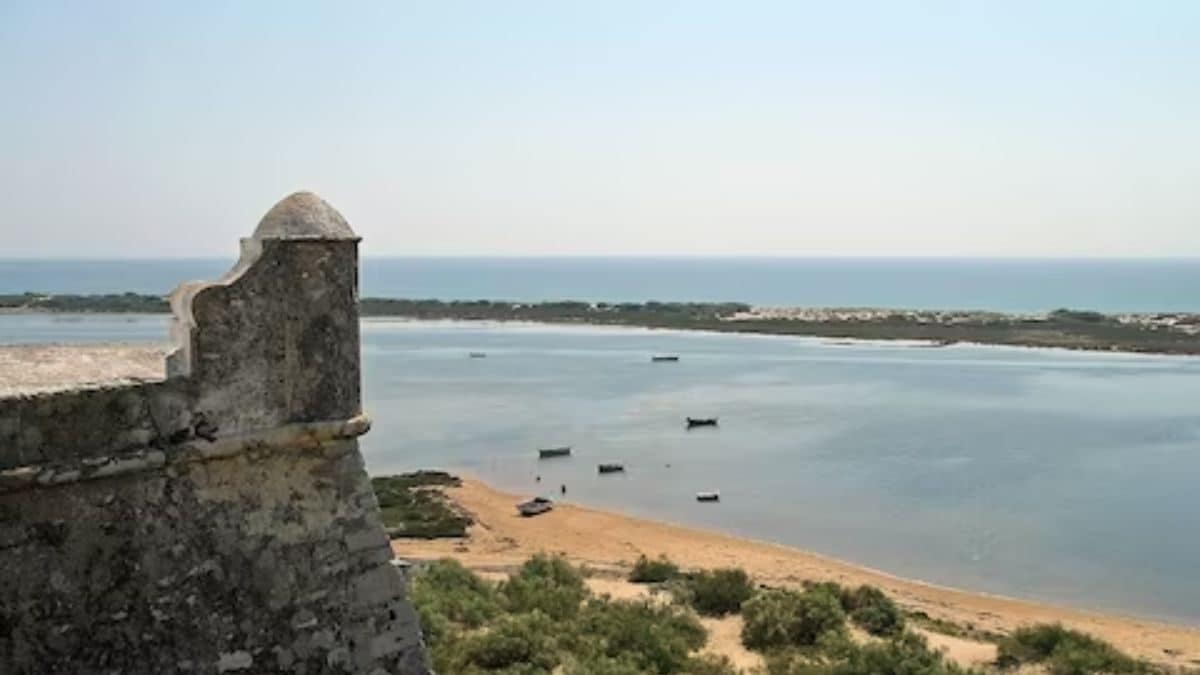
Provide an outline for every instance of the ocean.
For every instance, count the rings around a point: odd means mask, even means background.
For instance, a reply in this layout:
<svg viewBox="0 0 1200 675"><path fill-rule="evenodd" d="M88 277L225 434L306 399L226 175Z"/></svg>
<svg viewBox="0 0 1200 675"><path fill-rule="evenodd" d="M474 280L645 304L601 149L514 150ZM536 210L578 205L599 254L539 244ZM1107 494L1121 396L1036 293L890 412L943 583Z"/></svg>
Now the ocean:
<svg viewBox="0 0 1200 675"><path fill-rule="evenodd" d="M367 256L362 261L361 288L362 296L472 300L697 301L734 301L773 306L910 308L915 309L971 309L1022 312L1046 311L1063 307L1110 312L1165 312L1200 311L1200 259L732 258L388 258ZM0 293L39 292L64 293L168 293L180 280L217 278L233 264L230 259L130 260L0 260Z"/></svg>
<svg viewBox="0 0 1200 675"><path fill-rule="evenodd" d="M466 472L524 496L568 486L568 498L579 503L792 545L928 582L1076 606L1200 624L1200 513L1195 504L1200 476L1200 359L964 345L932 348L916 345L617 328L367 319L363 323L364 397L374 428L362 441L368 469L376 474L434 467ZM163 341L166 317L150 316L0 314L0 342L87 341ZM573 445L571 458L539 462L537 447ZM685 430L685 416L719 416L717 429ZM721 503L700 505L693 497L700 490L720 490ZM598 476L600 462L624 462L624 475ZM679 354L679 363L651 363L650 354Z"/></svg>

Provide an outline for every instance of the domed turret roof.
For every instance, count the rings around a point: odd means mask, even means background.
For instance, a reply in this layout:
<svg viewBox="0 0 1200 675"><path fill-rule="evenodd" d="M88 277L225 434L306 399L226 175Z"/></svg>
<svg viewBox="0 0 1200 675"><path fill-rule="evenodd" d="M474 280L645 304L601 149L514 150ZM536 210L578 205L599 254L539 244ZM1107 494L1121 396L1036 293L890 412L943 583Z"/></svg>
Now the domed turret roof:
<svg viewBox="0 0 1200 675"><path fill-rule="evenodd" d="M253 239L359 239L343 216L325 201L312 192L302 191L292 194L277 203L264 215L253 234Z"/></svg>

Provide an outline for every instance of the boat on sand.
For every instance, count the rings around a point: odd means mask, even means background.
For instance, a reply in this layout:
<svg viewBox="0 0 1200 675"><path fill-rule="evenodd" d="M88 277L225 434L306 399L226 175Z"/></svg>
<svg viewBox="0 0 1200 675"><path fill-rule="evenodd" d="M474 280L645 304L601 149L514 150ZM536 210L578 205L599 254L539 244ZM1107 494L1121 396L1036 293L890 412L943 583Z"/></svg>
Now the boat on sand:
<svg viewBox="0 0 1200 675"><path fill-rule="evenodd" d="M553 507L553 502L547 498L539 497L517 504L516 508L521 516L526 517L530 517L551 511Z"/></svg>

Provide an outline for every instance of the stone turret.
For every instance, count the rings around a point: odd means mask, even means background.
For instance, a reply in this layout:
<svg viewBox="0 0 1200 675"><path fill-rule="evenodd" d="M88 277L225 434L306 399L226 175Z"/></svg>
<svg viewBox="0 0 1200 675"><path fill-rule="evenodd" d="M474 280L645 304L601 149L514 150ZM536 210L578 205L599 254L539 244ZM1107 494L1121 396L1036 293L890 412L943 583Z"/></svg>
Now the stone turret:
<svg viewBox="0 0 1200 675"><path fill-rule="evenodd" d="M187 376L204 390L201 408L217 411L238 429L291 422L348 418L361 413L359 358L360 348L357 293L359 239L339 212L311 192L298 192L280 201L262 218L252 237L243 240L241 256L234 268L219 281L183 283L172 295L174 351L168 357L168 376ZM237 400L237 409L227 406Z"/></svg>
<svg viewBox="0 0 1200 675"><path fill-rule="evenodd" d="M404 595L404 579L396 569L355 437L370 429L361 405L357 284L358 238L340 214L314 194L301 192L276 203L242 245L242 255L231 271L218 281L184 283L171 295L173 347L163 380L0 397L0 601L0 673L74 672L425 673L427 668L416 618Z"/></svg>

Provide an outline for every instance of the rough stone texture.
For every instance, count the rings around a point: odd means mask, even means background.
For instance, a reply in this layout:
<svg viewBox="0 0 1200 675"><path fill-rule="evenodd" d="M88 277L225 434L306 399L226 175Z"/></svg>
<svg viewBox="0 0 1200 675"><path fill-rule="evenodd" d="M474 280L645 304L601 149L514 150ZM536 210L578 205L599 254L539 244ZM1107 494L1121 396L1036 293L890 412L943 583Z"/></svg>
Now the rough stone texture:
<svg viewBox="0 0 1200 675"><path fill-rule="evenodd" d="M255 239L296 239L310 237L325 239L345 239L357 241L357 237L341 214L318 196L310 192L297 192L277 204L263 217L253 235Z"/></svg>
<svg viewBox="0 0 1200 675"><path fill-rule="evenodd" d="M162 348L127 345L6 345L0 346L0 397L89 386L121 384L161 380L165 377L164 352Z"/></svg>
<svg viewBox="0 0 1200 675"><path fill-rule="evenodd" d="M278 204L244 245L241 261L219 282L182 285L173 296L175 351L169 356L166 380L0 395L0 673L259 673L428 672L419 629L385 535L355 438L370 426L361 412L357 299L357 239L338 213L314 195L299 193Z"/></svg>

